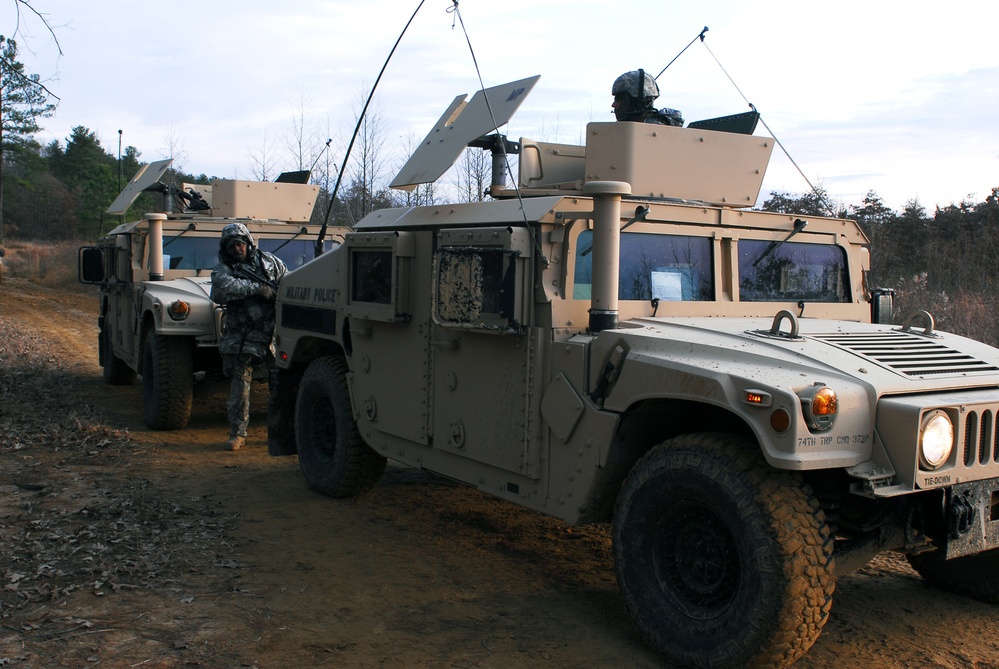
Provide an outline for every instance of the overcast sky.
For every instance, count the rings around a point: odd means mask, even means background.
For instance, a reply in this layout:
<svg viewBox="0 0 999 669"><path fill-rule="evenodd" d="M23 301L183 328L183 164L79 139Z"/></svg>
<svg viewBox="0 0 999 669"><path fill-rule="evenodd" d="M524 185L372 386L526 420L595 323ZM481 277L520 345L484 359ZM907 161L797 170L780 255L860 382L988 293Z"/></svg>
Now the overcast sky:
<svg viewBox="0 0 999 669"><path fill-rule="evenodd" d="M656 74L707 25L706 43L696 43L661 76L659 105L679 108L687 121L747 111L746 97L811 182L825 186L836 204L857 204L873 189L896 211L914 197L930 212L938 205L983 200L999 182L999 3L994 0L803 2L799 0L702 2L574 0L460 0L460 13L486 87L538 74L542 78L505 131L510 137L579 143L587 122L611 120L609 86L620 73L641 67ZM306 109L306 123L320 138L333 137L338 165L363 97L420 0L171 1L119 0L31 0L53 26L63 51L61 57L40 22L22 14L21 60L61 98L56 116L43 121L42 142L66 139L78 124L96 132L107 152L117 154L119 128L125 145L137 146L146 162L169 156L171 145L184 171L228 178L252 178L251 157L266 148L276 172L298 168L286 146L297 110ZM475 64L450 0L425 0L387 69L372 104L384 123L386 148L394 152L384 175L387 183L405 158L403 145L423 138L455 95L479 89ZM805 193L809 186L777 148L761 192ZM14 0L0 0L0 34L11 35L15 24Z"/></svg>

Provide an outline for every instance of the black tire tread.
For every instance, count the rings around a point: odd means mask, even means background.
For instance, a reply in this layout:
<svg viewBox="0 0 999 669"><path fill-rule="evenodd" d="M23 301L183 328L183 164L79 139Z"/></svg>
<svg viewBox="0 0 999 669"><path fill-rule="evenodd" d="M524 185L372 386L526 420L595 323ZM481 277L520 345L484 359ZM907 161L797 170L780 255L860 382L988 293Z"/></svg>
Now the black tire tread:
<svg viewBox="0 0 999 669"><path fill-rule="evenodd" d="M657 629L653 621L643 620L638 601L625 582L629 559L619 551L619 529L616 521L614 531L616 568L623 597L635 623L668 661L682 667L787 667L802 656L817 639L829 617L835 588L833 561L833 538L817 497L800 475L774 469L765 462L756 443L748 439L726 434L701 433L678 437L653 448L636 464L619 497L615 516L621 518L630 503L630 492L653 477L664 466L702 472L727 488L733 489L740 484L732 479L741 477L755 488L754 503L766 509L770 517L769 533L779 545L782 553L785 586L780 594L779 611L775 621L763 620L757 615L748 623L755 628L742 639L759 639L738 652L717 648L712 655L677 647L678 639L674 630Z"/></svg>
<svg viewBox="0 0 999 669"><path fill-rule="evenodd" d="M306 479L313 488L322 493L335 498L353 497L369 490L381 479L387 459L369 447L360 436L352 414L346 378L348 368L345 360L339 356L326 356L313 361L304 374L299 386L295 412L295 435L300 466ZM330 463L323 463L317 446L329 435L322 434L319 421L323 408L332 410L336 428L334 452ZM312 393L321 393L318 405Z"/></svg>
<svg viewBox="0 0 999 669"><path fill-rule="evenodd" d="M158 336L151 330L147 335L143 364L143 388L144 416L147 427L154 430L183 429L189 423L193 396L193 357L187 337L175 336Z"/></svg>

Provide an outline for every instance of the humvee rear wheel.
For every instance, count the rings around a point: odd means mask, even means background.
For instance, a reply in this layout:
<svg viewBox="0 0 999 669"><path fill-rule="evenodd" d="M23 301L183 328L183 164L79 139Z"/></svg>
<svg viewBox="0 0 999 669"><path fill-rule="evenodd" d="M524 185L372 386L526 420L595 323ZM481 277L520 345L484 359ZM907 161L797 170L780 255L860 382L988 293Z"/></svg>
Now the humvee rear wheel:
<svg viewBox="0 0 999 669"><path fill-rule="evenodd" d="M993 604L999 604L999 549L994 549L983 553L945 560L942 551L938 550L920 554L906 555L910 565L928 582L935 587Z"/></svg>
<svg viewBox="0 0 999 669"><path fill-rule="evenodd" d="M339 498L357 495L371 488L380 478L386 465L386 459L366 445L360 437L352 415L346 379L347 368L344 360L336 355L317 359L310 364L300 382L295 412L295 433L300 465L306 480L316 490L330 496Z"/></svg>
<svg viewBox="0 0 999 669"><path fill-rule="evenodd" d="M613 530L615 566L624 601L645 638L671 662L682 667L782 667L791 664L813 644L828 618L835 584L832 566L832 539L820 507L809 486L796 474L775 470L766 464L755 441L731 435L698 434L682 436L662 443L640 460L629 474L617 503Z"/></svg>
<svg viewBox="0 0 999 669"><path fill-rule="evenodd" d="M99 333L99 355L102 368L104 381L110 385L131 385L135 380L137 375L135 371L114 354L110 334L103 324Z"/></svg>
<svg viewBox="0 0 999 669"><path fill-rule="evenodd" d="M143 355L142 378L145 423L151 429L157 430L180 429L186 426L190 417L193 393L193 357L190 345L186 337L174 336L159 336L151 330L147 335Z"/></svg>

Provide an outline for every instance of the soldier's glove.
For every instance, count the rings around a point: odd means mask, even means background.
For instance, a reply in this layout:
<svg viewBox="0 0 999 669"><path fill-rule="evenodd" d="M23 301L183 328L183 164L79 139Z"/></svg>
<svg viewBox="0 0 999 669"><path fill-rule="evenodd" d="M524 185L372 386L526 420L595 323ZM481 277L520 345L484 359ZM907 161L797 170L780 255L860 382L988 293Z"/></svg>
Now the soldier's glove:
<svg viewBox="0 0 999 669"><path fill-rule="evenodd" d="M275 290L269 286L261 283L258 289L258 293L265 301L269 301L274 299L276 295Z"/></svg>

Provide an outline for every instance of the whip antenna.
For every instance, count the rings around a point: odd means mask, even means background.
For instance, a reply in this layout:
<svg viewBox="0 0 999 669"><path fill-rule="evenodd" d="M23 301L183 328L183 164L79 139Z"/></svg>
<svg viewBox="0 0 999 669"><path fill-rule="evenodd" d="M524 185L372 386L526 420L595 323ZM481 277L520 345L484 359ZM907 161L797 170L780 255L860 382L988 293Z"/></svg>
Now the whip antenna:
<svg viewBox="0 0 999 669"><path fill-rule="evenodd" d="M654 79L657 80L685 51L699 39L702 43L704 41L706 33L709 29L706 25L700 33L673 58Z"/></svg>
<svg viewBox="0 0 999 669"><path fill-rule="evenodd" d="M374 83L362 110L347 148L343 161L343 167L339 172L333 190L330 195L328 206L315 248L315 256L317 257L322 254L323 243L335 200L344 175L346 164L368 108L379 83L395 51L412 22L423 5L425 0L420 0L419 4L407 22L392 48Z"/></svg>
<svg viewBox="0 0 999 669"><path fill-rule="evenodd" d="M325 144L324 148L315 159L310 169L310 174L314 170L316 165L325 153L329 150L332 139L328 138L327 142Z"/></svg>

